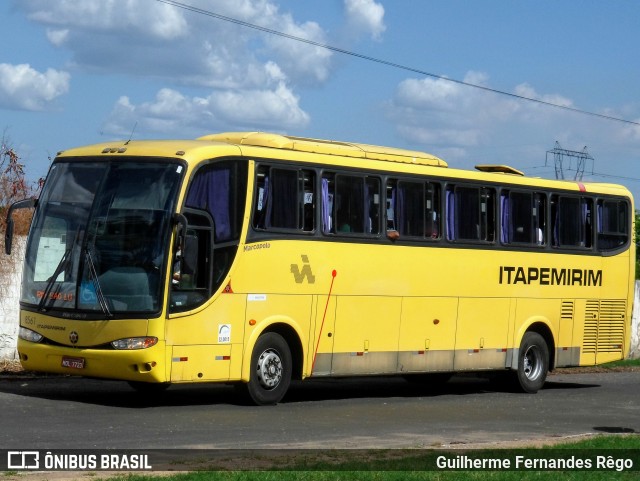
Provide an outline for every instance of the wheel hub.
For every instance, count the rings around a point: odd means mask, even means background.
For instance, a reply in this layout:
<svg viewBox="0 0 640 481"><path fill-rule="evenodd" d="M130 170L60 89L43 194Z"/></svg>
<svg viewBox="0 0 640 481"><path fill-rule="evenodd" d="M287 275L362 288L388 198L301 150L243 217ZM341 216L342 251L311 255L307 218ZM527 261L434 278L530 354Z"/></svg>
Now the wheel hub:
<svg viewBox="0 0 640 481"><path fill-rule="evenodd" d="M272 350L266 350L258 357L257 370L257 378L262 386L268 389L273 389L279 384L282 378L282 362L280 357L276 351Z"/></svg>
<svg viewBox="0 0 640 481"><path fill-rule="evenodd" d="M539 377L542 369L542 365L541 356L540 352L534 346L530 346L526 351L524 357L524 367L523 371L528 380L533 380Z"/></svg>

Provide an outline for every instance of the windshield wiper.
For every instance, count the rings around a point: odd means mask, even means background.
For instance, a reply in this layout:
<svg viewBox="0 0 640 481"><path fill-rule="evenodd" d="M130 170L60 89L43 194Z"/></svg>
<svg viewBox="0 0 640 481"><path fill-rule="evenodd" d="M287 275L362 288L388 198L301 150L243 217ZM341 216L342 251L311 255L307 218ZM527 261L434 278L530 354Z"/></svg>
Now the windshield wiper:
<svg viewBox="0 0 640 481"><path fill-rule="evenodd" d="M66 249L53 274L48 281L38 306L38 310L44 312L46 311L46 304L51 295L51 292L56 281L60 274L67 269L68 266L71 259L71 254L78 240L80 228L78 228L70 248ZM62 287L59 284L58 290ZM55 300L52 297L51 300Z"/></svg>
<svg viewBox="0 0 640 481"><path fill-rule="evenodd" d="M64 271L69 263L68 260L73 249L69 247L65 252L63 256L57 266L53 274L49 279L46 286L41 299L38 306L38 310L45 312L46 310L45 305L47 300L51 294L52 289L56 280L62 271Z"/></svg>
<svg viewBox="0 0 640 481"><path fill-rule="evenodd" d="M87 247L85 251L85 261L89 268L97 298L101 308L104 314L109 317L112 317L112 313L110 311L105 297L102 291L91 253L89 248Z"/></svg>

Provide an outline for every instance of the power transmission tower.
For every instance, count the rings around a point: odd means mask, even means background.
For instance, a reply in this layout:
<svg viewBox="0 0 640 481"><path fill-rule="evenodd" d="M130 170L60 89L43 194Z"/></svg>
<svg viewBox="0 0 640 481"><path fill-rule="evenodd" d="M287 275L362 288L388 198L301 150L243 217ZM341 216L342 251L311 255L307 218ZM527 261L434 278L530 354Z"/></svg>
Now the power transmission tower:
<svg viewBox="0 0 640 481"><path fill-rule="evenodd" d="M565 180L565 169L568 171L572 170L572 163L575 158L575 175L573 180L581 181L584 174L586 164L589 159L591 161L592 171L593 172L594 159L587 151L587 146L584 147L582 151L575 151L564 149L561 147L558 141L555 141L555 148L546 152L545 166L548 166L550 154L551 156L552 154L555 168L556 179L560 179ZM565 165L565 158L568 158L568 165Z"/></svg>

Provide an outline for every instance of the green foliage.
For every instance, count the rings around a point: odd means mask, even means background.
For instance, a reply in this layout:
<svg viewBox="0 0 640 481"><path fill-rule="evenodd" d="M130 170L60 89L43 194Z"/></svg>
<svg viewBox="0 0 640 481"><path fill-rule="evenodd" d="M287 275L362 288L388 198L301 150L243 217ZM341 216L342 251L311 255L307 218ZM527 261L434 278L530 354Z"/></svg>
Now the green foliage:
<svg viewBox="0 0 640 481"><path fill-rule="evenodd" d="M625 368L640 367L640 359L626 359L619 361L615 361L601 365L600 368Z"/></svg>
<svg viewBox="0 0 640 481"><path fill-rule="evenodd" d="M279 470L275 461L273 467L262 471L202 471L179 473L167 476L127 475L111 478L107 481L278 481L282 480L329 481L339 480L348 481L373 480L386 481L451 481L464 480L503 481L542 480L555 481L559 479L573 481L638 479L638 471L590 471L579 470L551 471L538 470L522 471L448 471L424 470L425 463L429 457L428 465L433 466L433 457L446 452L439 450L415 450L409 449L400 451L404 456L393 456L394 450L373 450L362 460L362 453L354 449L353 454L342 462L321 462L290 465L283 470ZM627 453L637 452L640 447L640 436L636 434L631 435L593 436L578 442L547 446L543 448L531 448L530 453L543 457L545 452L551 452L553 457L560 457L559 452L569 450L568 454L563 456L580 455L580 450L587 450L591 453L605 453L609 450L622 450ZM486 450L475 450L465 451L470 455L476 454L483 458L499 458L505 452L495 448ZM331 457L330 450L323 453L327 456ZM375 459L378 452L380 459ZM460 449L461 455L466 452Z"/></svg>

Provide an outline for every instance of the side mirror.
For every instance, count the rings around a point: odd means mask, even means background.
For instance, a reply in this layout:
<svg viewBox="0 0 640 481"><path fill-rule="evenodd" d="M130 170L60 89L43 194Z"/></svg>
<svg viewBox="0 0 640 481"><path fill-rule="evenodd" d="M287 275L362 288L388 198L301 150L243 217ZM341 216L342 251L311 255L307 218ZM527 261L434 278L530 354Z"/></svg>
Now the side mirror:
<svg viewBox="0 0 640 481"><path fill-rule="evenodd" d="M172 217L173 222L177 226L176 237L177 245L184 245L184 237L186 236L186 232L188 224L187 218L182 214L178 213L174 213Z"/></svg>
<svg viewBox="0 0 640 481"><path fill-rule="evenodd" d="M6 222L5 243L5 251L7 255L11 255L13 237L14 223L12 218L8 217Z"/></svg>
<svg viewBox="0 0 640 481"><path fill-rule="evenodd" d="M29 199L25 199L14 203L9 207L7 214L6 221L5 244L5 251L7 255L11 254L14 229L14 222L12 217L14 210L22 209L27 208L32 208L36 207L37 203L37 199L33 198Z"/></svg>

